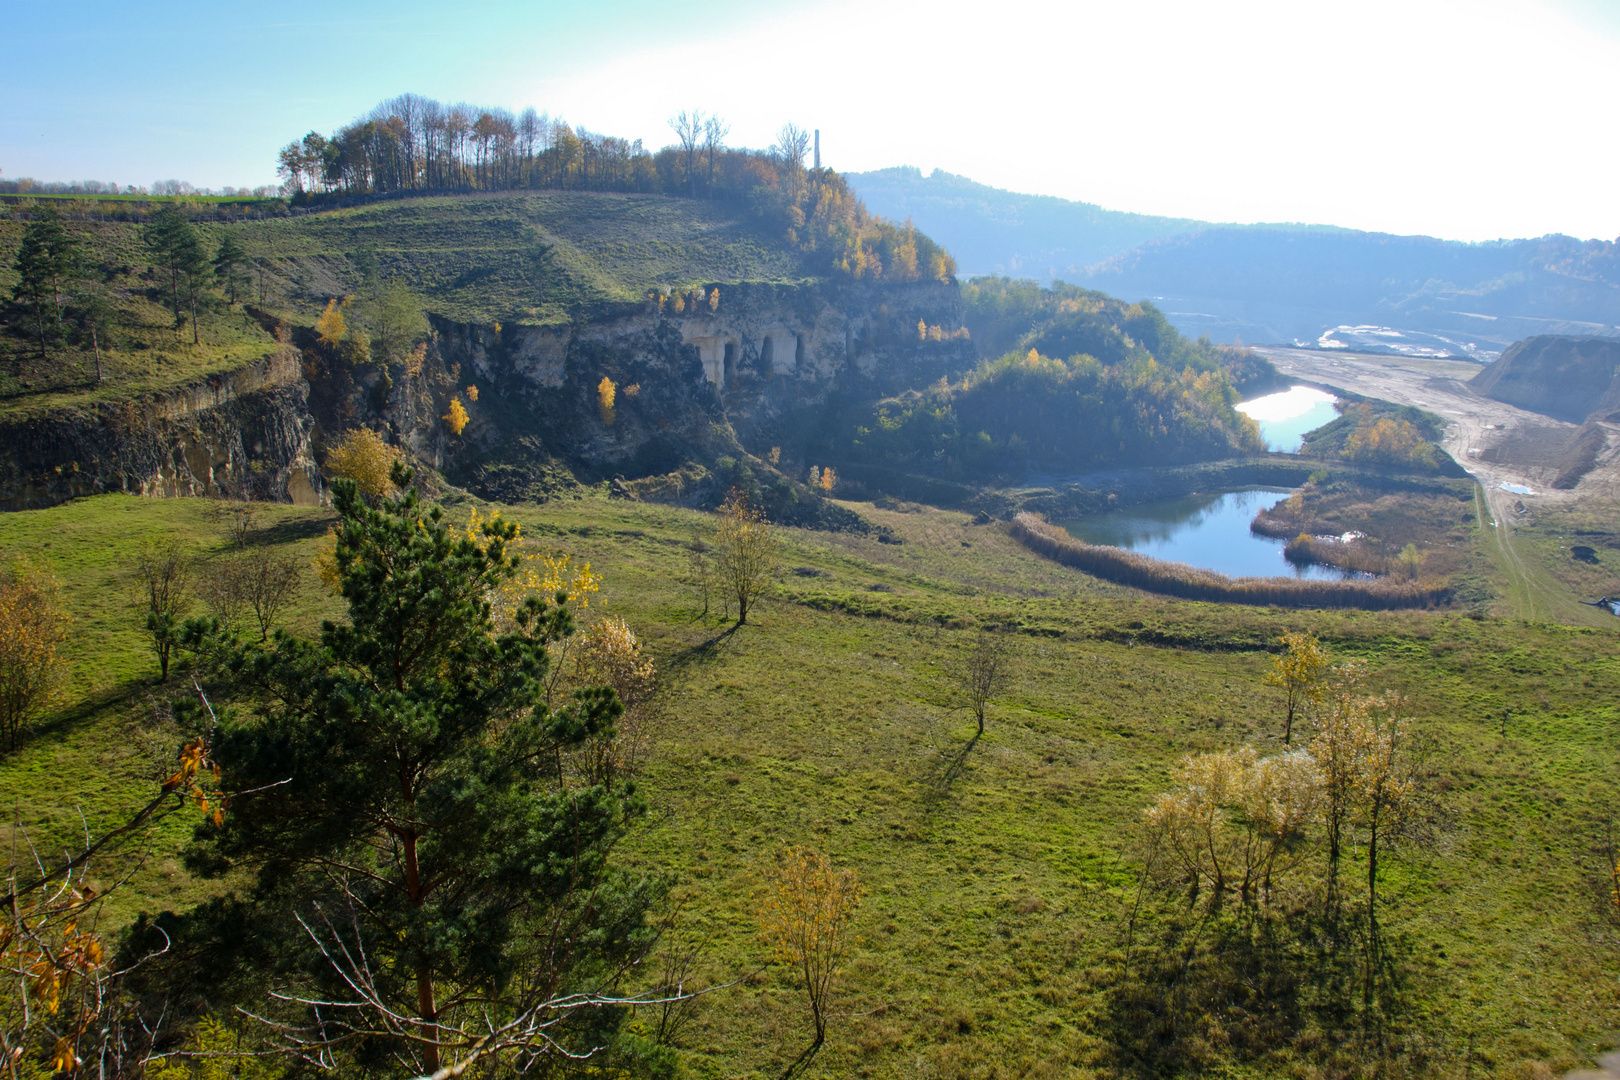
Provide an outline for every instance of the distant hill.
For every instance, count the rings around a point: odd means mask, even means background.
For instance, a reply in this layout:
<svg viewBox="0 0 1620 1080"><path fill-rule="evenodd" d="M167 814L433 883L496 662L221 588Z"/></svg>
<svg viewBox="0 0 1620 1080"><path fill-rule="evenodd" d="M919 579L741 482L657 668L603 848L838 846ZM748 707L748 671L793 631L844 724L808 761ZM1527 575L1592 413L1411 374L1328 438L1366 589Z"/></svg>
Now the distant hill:
<svg viewBox="0 0 1620 1080"><path fill-rule="evenodd" d="M1620 410L1620 341L1604 338L1545 335L1530 338L1514 343L1493 363L1470 380L1469 387L1493 399L1572 423L1580 423L1595 414L1601 418Z"/></svg>
<svg viewBox="0 0 1620 1080"><path fill-rule="evenodd" d="M1475 244L1303 225L1233 226L1110 211L1095 205L1004 191L938 171L926 176L912 167L848 175L851 183L873 211L896 219L907 217L954 253L964 276L992 273L1077 283L1126 298L1152 298L1180 331L1221 341L1288 342L1489 360L1517 339L1544 334L1620 336L1620 251L1614 243L1558 236Z"/></svg>
<svg viewBox="0 0 1620 1080"><path fill-rule="evenodd" d="M1153 297L1183 332L1207 333L1219 340L1286 341L1335 343L1413 353L1448 353L1488 359L1515 340L1539 334L1620 335L1620 259L1612 242L1584 242L1563 236L1472 244L1372 232L1220 227L1156 241L1083 270L1075 281L1118 295Z"/></svg>
<svg viewBox="0 0 1620 1080"><path fill-rule="evenodd" d="M1203 221L1111 211L1096 205L1048 196L1018 194L988 186L937 169L925 177L918 168L906 166L846 175L846 179L873 212L896 221L911 219L921 230L945 245L953 254L964 277L989 274L1031 278L1046 283L1156 239L1208 227Z"/></svg>

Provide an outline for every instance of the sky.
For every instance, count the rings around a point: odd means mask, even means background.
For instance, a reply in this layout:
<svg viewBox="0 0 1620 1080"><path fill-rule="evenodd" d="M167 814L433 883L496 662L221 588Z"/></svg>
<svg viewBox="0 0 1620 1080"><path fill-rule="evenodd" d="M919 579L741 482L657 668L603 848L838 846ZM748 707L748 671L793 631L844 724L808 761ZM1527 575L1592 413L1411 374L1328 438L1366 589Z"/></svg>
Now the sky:
<svg viewBox="0 0 1620 1080"><path fill-rule="evenodd" d="M1113 209L1226 222L1295 221L1476 241L1560 232L1587 239L1620 237L1620 0L1000 0L977 3L851 0L560 3L510 0L339 0L302 9L219 0L84 1L68 8L6 0L0 45L0 177L147 184L172 177L207 187L273 184L277 148L312 129L328 133L399 92L544 112L599 132L666 145L674 112L695 107L725 118L731 144L766 147L785 121L821 130L824 162L846 172L902 165L943 169L996 187L1091 202Z"/></svg>

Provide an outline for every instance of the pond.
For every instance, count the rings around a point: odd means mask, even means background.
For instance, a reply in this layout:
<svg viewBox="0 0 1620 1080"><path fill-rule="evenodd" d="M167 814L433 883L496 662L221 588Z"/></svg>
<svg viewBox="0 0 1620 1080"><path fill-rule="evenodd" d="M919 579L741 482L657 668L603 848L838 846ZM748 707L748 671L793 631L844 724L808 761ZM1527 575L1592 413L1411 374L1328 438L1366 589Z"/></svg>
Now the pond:
<svg viewBox="0 0 1620 1080"><path fill-rule="evenodd" d="M1336 419L1338 414L1334 406L1335 399L1333 395L1311 387L1296 385L1285 391L1264 396L1240 403L1236 410L1252 417L1258 422L1268 449L1275 452L1296 453L1301 448L1304 435Z"/></svg>
<svg viewBox="0 0 1620 1080"><path fill-rule="evenodd" d="M1317 566L1296 567L1283 557L1284 541L1251 534L1249 527L1254 515L1290 492L1287 488L1256 487L1223 492L1205 493L1133 506L1060 523L1074 537L1088 543L1126 548L1157 559L1213 570L1234 577L1291 577L1321 580L1340 580L1348 575L1334 568Z"/></svg>

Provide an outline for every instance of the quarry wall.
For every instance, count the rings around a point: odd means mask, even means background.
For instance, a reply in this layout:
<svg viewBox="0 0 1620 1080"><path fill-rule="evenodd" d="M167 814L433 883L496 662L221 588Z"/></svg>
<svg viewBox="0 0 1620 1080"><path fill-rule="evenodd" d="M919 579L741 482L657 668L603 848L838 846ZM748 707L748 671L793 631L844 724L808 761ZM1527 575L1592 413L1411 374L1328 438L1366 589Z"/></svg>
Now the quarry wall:
<svg viewBox="0 0 1620 1080"><path fill-rule="evenodd" d="M351 427L367 425L469 489L493 498L533 497L532 473L541 463L592 478L653 476L716 458L790 443L805 419L840 395L872 399L970 368L978 358L961 333L961 301L955 285L710 284L694 290L680 312L670 300L619 305L559 326L465 324L430 316L434 332L426 363L412 373L401 365L349 367L322 358L312 337L295 341L255 364L160 394L0 424L0 510L43 507L77 496L117 491L153 496L208 496L316 504L327 496L319 464L326 444ZM451 397L460 397L472 419L460 436L449 433L442 419ZM613 407L602 407L602 379L614 385Z"/></svg>

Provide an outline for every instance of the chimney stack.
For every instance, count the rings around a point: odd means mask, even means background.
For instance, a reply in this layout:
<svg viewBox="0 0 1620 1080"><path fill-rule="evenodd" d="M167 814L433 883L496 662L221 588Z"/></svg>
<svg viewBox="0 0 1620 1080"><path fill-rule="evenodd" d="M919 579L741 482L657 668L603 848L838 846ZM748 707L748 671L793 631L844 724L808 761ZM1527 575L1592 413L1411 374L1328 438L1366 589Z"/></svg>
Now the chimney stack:
<svg viewBox="0 0 1620 1080"><path fill-rule="evenodd" d="M820 134L819 129L815 129L814 140L814 166L818 171L821 167L820 140Z"/></svg>

